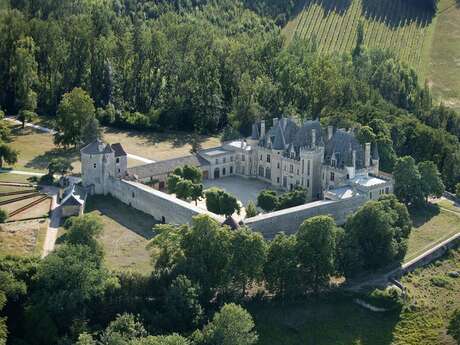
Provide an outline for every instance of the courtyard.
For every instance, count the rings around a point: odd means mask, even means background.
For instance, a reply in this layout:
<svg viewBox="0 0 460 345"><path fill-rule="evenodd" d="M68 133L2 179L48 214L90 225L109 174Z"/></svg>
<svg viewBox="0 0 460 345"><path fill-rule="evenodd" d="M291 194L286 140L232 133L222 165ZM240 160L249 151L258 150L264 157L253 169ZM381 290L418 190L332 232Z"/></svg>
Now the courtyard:
<svg viewBox="0 0 460 345"><path fill-rule="evenodd" d="M274 189L269 183L253 178L244 178L237 176L229 176L223 178L211 180L212 179L207 179L203 181L203 186L204 190L214 187L220 188L229 193L233 195L245 206L251 201L257 204L257 197L259 193L263 190L268 189Z"/></svg>

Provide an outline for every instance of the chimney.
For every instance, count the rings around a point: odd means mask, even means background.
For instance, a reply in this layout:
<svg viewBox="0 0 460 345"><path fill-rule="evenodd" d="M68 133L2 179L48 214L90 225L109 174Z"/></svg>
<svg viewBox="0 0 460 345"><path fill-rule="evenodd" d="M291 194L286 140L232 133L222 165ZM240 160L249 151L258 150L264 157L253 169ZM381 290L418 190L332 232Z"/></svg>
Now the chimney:
<svg viewBox="0 0 460 345"><path fill-rule="evenodd" d="M262 120L261 123L260 138L263 138L265 135L265 120Z"/></svg>
<svg viewBox="0 0 460 345"><path fill-rule="evenodd" d="M333 126L328 126L327 129L327 139L330 140L331 140L331 139L333 135Z"/></svg>
<svg viewBox="0 0 460 345"><path fill-rule="evenodd" d="M371 150L371 143L367 143L365 144L364 161L365 159L364 165L366 168L370 166Z"/></svg>
<svg viewBox="0 0 460 345"><path fill-rule="evenodd" d="M278 122L278 118L274 117L276 118L273 118L273 127L277 126Z"/></svg>
<svg viewBox="0 0 460 345"><path fill-rule="evenodd" d="M316 129L312 129L312 143L311 147L314 148L316 147Z"/></svg>
<svg viewBox="0 0 460 345"><path fill-rule="evenodd" d="M356 150L353 150L352 153L352 163L353 167L357 168L356 167Z"/></svg>

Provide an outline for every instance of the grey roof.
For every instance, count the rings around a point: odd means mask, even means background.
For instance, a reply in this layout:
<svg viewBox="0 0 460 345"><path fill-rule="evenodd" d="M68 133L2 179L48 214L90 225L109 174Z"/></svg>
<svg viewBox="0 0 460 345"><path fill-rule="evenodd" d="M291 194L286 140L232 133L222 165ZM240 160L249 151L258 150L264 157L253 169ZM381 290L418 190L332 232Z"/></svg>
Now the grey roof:
<svg viewBox="0 0 460 345"><path fill-rule="evenodd" d="M101 154L110 153L114 152L110 145L106 143L105 143L99 139L96 139L91 143L87 145L81 149L81 153L88 154Z"/></svg>
<svg viewBox="0 0 460 345"><path fill-rule="evenodd" d="M189 156L180 157L168 160L160 161L140 166L134 167L128 169L128 173L142 179L155 176L168 174L172 172L175 168L186 165L198 167L209 165L209 162L200 156L198 155L191 155Z"/></svg>
<svg viewBox="0 0 460 345"><path fill-rule="evenodd" d="M313 130L316 130L316 138L315 145L323 145L322 128L319 121L305 121L300 128L292 118L281 118L276 125L270 128L267 134L266 138L261 139L259 145L267 147L271 143L271 148L278 150L284 150L293 148L297 153L301 147L312 147Z"/></svg>
<svg viewBox="0 0 460 345"><path fill-rule="evenodd" d="M356 168L360 169L364 167L364 150L362 145L358 141L355 137L353 133L346 131L342 129L338 129L334 134L330 141L327 143L325 153L325 164L331 164L331 159L335 158L336 162L336 166L340 168L351 165L353 150L357 151L356 152Z"/></svg>
<svg viewBox="0 0 460 345"><path fill-rule="evenodd" d="M124 149L120 143L114 143L116 144L112 144L111 147L115 153L115 157L126 156L127 156L127 154Z"/></svg>
<svg viewBox="0 0 460 345"><path fill-rule="evenodd" d="M62 206L81 206L84 204L86 197L86 191L78 186L74 184L70 186L64 191L62 198L61 205Z"/></svg>

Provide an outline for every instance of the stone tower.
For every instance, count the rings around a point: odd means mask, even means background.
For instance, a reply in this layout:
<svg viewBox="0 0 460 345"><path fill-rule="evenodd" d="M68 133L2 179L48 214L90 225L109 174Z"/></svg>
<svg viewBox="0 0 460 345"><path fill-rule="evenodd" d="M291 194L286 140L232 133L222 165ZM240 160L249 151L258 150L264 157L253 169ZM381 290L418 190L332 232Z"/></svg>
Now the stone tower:
<svg viewBox="0 0 460 345"><path fill-rule="evenodd" d="M82 180L83 186L89 189L91 194L107 194L110 188L110 180L114 178L120 178L126 175L127 167L127 156L120 144L116 144L110 145L98 139L81 149Z"/></svg>

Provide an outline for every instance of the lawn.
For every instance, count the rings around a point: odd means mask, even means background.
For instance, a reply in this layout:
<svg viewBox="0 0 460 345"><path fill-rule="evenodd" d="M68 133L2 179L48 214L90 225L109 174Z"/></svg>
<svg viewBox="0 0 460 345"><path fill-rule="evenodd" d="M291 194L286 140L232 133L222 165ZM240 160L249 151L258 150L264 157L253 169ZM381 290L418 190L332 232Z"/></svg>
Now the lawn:
<svg viewBox="0 0 460 345"><path fill-rule="evenodd" d="M0 172L0 182L8 182L27 183L31 183L30 179L31 177L26 175L12 174L13 173Z"/></svg>
<svg viewBox="0 0 460 345"><path fill-rule="evenodd" d="M148 241L153 235L152 227L157 223L152 217L130 207L111 197L103 196L94 196L88 198L85 213L92 213L101 216L104 226L103 233L99 240L105 251L105 257L108 267L114 270L129 270L147 274L152 271L152 267L150 253L146 248Z"/></svg>
<svg viewBox="0 0 460 345"><path fill-rule="evenodd" d="M460 307L460 278L446 278L449 285L444 288L435 287L430 281L431 277L438 276L447 277L447 273L454 270L460 270L460 251L455 251L449 256L424 269L420 269L402 279L403 284L407 286L411 299L412 308L404 312L375 313L354 304L351 298L338 295L333 295L320 299L296 303L269 303L262 306L250 306L249 310L255 319L256 327L259 334L259 345L435 345L455 345L451 338L445 335L445 327L449 316L454 309Z"/></svg>
<svg viewBox="0 0 460 345"><path fill-rule="evenodd" d="M460 232L460 216L443 210L438 210L435 206L429 210L416 214L412 216L414 227L410 236L408 246L408 251L405 258L406 262L414 258L435 245L450 237L456 233Z"/></svg>
<svg viewBox="0 0 460 345"><path fill-rule="evenodd" d="M184 156L190 154L191 147L190 143L192 139L192 134L183 132L169 132L163 133L120 130L109 128L104 128L103 136L104 140L111 143L120 142L123 146L126 152L147 158L153 160L164 160ZM200 141L202 148L206 148L215 147L220 145L220 141L219 137L200 136Z"/></svg>
<svg viewBox="0 0 460 345"><path fill-rule="evenodd" d="M0 227L0 255L37 255L37 256L41 255L48 225L48 220L33 220L29 221L25 221L2 224Z"/></svg>
<svg viewBox="0 0 460 345"><path fill-rule="evenodd" d="M445 104L459 111L460 111L460 7L460 2L457 0L440 0L439 11L435 21L431 41L425 54L425 71L423 75L430 83L434 97L438 101L442 99Z"/></svg>

